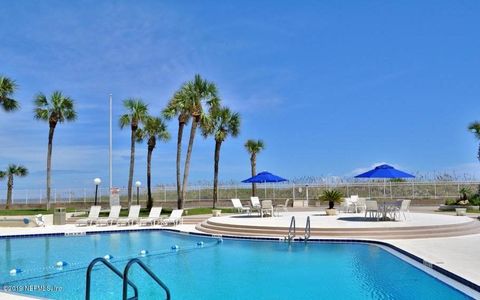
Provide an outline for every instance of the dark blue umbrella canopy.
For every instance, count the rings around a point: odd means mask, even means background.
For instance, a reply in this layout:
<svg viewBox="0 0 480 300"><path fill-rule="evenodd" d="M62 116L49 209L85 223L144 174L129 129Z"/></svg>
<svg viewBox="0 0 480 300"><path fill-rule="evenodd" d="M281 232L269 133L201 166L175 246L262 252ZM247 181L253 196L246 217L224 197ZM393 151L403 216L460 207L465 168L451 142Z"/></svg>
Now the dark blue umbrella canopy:
<svg viewBox="0 0 480 300"><path fill-rule="evenodd" d="M278 176L277 176L268 172L264 171L265 172L261 172L256 175L252 177L242 181L244 183L257 183L276 182L281 182L286 181L288 180Z"/></svg>
<svg viewBox="0 0 480 300"><path fill-rule="evenodd" d="M414 178L415 176L396 169L393 167L389 165L385 164L378 166L371 170L356 176L354 177L357 178Z"/></svg>

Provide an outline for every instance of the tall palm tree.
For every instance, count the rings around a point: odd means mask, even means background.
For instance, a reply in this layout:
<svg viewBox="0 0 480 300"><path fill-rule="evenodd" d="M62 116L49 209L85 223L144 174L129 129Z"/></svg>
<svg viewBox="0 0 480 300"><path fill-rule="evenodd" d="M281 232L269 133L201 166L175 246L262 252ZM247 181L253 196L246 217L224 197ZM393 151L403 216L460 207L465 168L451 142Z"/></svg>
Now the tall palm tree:
<svg viewBox="0 0 480 300"><path fill-rule="evenodd" d="M34 103L35 107L34 112L34 119L40 120L48 122L49 128L47 158L47 209L50 209L51 189L51 168L52 152L54 132L58 123L62 123L66 121L73 121L77 119L77 114L74 108L74 102L70 97L63 95L61 91L54 91L48 99L43 93L39 93L35 98Z"/></svg>
<svg viewBox="0 0 480 300"><path fill-rule="evenodd" d="M181 197L181 155L182 147L183 131L185 126L188 122L190 118L189 112L186 106L185 100L186 98L184 90L180 89L174 95L167 105L167 107L163 110L163 114L166 119L169 120L178 115L178 124L176 158L176 176L177 198L177 207L181 207L183 204Z"/></svg>
<svg viewBox="0 0 480 300"><path fill-rule="evenodd" d="M15 92L18 86L17 85L15 81L7 77L1 76L0 77L0 105L3 109L3 110L7 112L12 111L19 109L19 103L15 99L11 98L12 96Z"/></svg>
<svg viewBox="0 0 480 300"><path fill-rule="evenodd" d="M132 197L132 190L134 170L135 152L135 143L137 136L136 132L139 127L139 125L145 121L148 115L148 105L146 104L140 99L129 98L123 101L124 108L128 111L120 117L120 126L122 129L127 126L130 126L131 130L131 144L130 165L129 169L128 190L128 202L130 206Z"/></svg>
<svg viewBox="0 0 480 300"><path fill-rule="evenodd" d="M213 196L213 208L215 208L218 200L218 179L220 155L221 145L230 134L233 137L237 137L240 129L240 115L231 111L228 107L223 107L212 110L209 117L202 128L202 134L206 137L213 134L215 140L214 163L214 173Z"/></svg>
<svg viewBox="0 0 480 300"><path fill-rule="evenodd" d="M182 85L180 89L176 92L164 111L165 118L171 118L177 114L179 117L179 134L177 144L177 178L178 208L183 208L186 192L190 167L190 163L194 140L197 128L205 118L204 105L210 110L219 105L219 100L217 96L217 89L215 84L204 79L200 75L196 74L193 80L189 81ZM180 124L180 117L192 119L188 146L185 161L183 179L180 187L180 157L179 147L181 148L181 133L183 136L183 126L181 132L180 127L187 123Z"/></svg>
<svg viewBox="0 0 480 300"><path fill-rule="evenodd" d="M146 119L144 123L144 127L137 130L137 141L141 142L145 139L148 139L147 144L148 146L147 151L147 191L148 195L147 204L147 209L150 210L153 205L153 200L151 190L151 163L152 153L156 146L157 139L161 141L167 141L170 139L170 135L167 129L167 125L165 123L161 118L149 116Z"/></svg>
<svg viewBox="0 0 480 300"><path fill-rule="evenodd" d="M21 165L10 164L7 169L6 171L0 171L0 179L2 179L6 176L8 178L7 183L7 197L5 209L10 209L11 203L12 205L12 200L13 182L14 176L24 177L28 175L28 171L27 168Z"/></svg>
<svg viewBox="0 0 480 300"><path fill-rule="evenodd" d="M477 139L480 140L480 122L474 122L470 124L468 128L472 133L474 133ZM480 162L480 143L479 145L478 151L477 153L477 157Z"/></svg>
<svg viewBox="0 0 480 300"><path fill-rule="evenodd" d="M261 140L254 140L250 139L249 141L248 139L244 146L249 153L250 154L251 172L252 177L256 175L256 157L258 153L262 151L265 147L264 142ZM256 196L256 184L252 182L252 196Z"/></svg>

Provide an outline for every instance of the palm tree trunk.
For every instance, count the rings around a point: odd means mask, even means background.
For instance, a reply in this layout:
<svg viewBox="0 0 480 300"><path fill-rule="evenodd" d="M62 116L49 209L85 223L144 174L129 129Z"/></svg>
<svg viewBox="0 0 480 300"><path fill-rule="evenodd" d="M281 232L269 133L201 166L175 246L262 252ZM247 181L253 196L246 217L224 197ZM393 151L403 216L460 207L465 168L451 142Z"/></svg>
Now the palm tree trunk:
<svg viewBox="0 0 480 300"><path fill-rule="evenodd" d="M12 203L12 199L13 181L13 175L11 174L8 175L7 192L6 209L10 209Z"/></svg>
<svg viewBox="0 0 480 300"><path fill-rule="evenodd" d="M219 164L221 144L221 142L220 141L216 141L215 145L214 160L214 173L213 192L213 208L216 208L216 206L218 199L218 182Z"/></svg>
<svg viewBox="0 0 480 300"><path fill-rule="evenodd" d="M51 191L51 163L52 157L53 139L56 123L50 123L49 130L48 142L47 159L47 190L46 192L47 202L46 204L47 210L50 209Z"/></svg>
<svg viewBox="0 0 480 300"><path fill-rule="evenodd" d="M253 154L251 156L251 173L252 177L256 175L256 156L257 155ZM256 184L254 183L252 183L252 196L255 196L256 194Z"/></svg>
<svg viewBox="0 0 480 300"><path fill-rule="evenodd" d="M147 209L149 210L152 208L153 204L153 200L151 190L151 163L152 153L154 149L155 145L151 146L156 142L151 139L155 139L155 137L151 137L149 141L147 157L147 192L148 196L147 203Z"/></svg>
<svg viewBox="0 0 480 300"><path fill-rule="evenodd" d="M134 171L135 151L135 137L136 129L132 128L131 133L131 148L130 165L129 170L128 189L128 204L131 205L132 197L132 193L133 179Z"/></svg>
<svg viewBox="0 0 480 300"><path fill-rule="evenodd" d="M182 195L181 208L179 205L179 209L184 207L184 201L185 199L188 180L190 164L191 154L192 154L193 146L196 130L198 123L198 118L193 118L190 133L189 142L185 161L184 172L182 188Z"/></svg>
<svg viewBox="0 0 480 300"><path fill-rule="evenodd" d="M182 207L183 201L181 189L181 157L182 143L183 131L185 124L184 122L179 122L178 134L177 139L177 148L176 167L176 171L177 193L177 208L179 209Z"/></svg>

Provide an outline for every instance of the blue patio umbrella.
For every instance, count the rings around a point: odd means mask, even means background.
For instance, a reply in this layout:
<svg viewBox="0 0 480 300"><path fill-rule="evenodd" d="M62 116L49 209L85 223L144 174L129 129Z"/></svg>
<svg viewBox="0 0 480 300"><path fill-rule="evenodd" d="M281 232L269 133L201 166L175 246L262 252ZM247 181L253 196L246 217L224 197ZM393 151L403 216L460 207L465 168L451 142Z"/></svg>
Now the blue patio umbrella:
<svg viewBox="0 0 480 300"><path fill-rule="evenodd" d="M382 165L377 166L373 169L364 173L355 176L355 178L414 178L415 176L396 169L395 168L391 166L386 164L382 164Z"/></svg>
<svg viewBox="0 0 480 300"><path fill-rule="evenodd" d="M377 166L373 169L364 173L355 176L355 178L383 178L384 180L384 197L385 195L385 179L390 178L414 178L415 176L402 171L398 170L391 166L386 164L382 164L382 165ZM392 195L391 191L390 194Z"/></svg>
<svg viewBox="0 0 480 300"><path fill-rule="evenodd" d="M266 183L271 183L288 181L288 180L268 172L264 171L263 171L254 176L249 178L242 181L244 183L264 183L265 185L265 198L266 196Z"/></svg>

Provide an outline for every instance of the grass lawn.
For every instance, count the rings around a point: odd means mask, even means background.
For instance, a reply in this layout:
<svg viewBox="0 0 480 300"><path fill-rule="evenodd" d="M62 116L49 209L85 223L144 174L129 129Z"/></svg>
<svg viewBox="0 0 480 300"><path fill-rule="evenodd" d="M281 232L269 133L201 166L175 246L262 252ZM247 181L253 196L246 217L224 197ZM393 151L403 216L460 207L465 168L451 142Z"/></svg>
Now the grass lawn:
<svg viewBox="0 0 480 300"><path fill-rule="evenodd" d="M15 209L3 210L5 209L0 210L0 216L7 216L26 215L49 214L53 214L53 209L48 210L44 209L38 208L36 209ZM68 209L67 207L67 212L73 212L76 210L74 209Z"/></svg>
<svg viewBox="0 0 480 300"><path fill-rule="evenodd" d="M53 214L53 209L48 210L40 208L35 209L20 209L0 210L0 216L16 216L44 214ZM192 215L211 214L212 208L188 208L186 214L187 216ZM231 213L235 212L233 208L220 208L223 213ZM162 215L169 215L173 209L168 208L162 209ZM145 209L141 209L140 216L148 216L149 212ZM128 216L128 209L122 209L120 216ZM67 212L74 212L77 210L73 208L67 208ZM100 216L108 216L108 213L101 213Z"/></svg>

